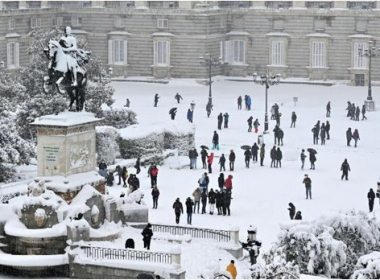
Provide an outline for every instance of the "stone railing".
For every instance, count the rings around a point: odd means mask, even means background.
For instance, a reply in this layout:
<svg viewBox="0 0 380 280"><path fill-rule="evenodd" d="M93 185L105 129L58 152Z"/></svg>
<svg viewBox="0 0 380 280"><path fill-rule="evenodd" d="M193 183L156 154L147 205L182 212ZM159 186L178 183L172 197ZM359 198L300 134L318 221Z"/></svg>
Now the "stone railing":
<svg viewBox="0 0 380 280"><path fill-rule="evenodd" d="M228 242L232 241L239 244L239 228L228 230L217 230L204 228L188 227L168 225L152 224L152 228L153 232L159 232L168 233L174 235L189 235L194 238L212 239L223 242Z"/></svg>
<svg viewBox="0 0 380 280"><path fill-rule="evenodd" d="M170 252L162 252L146 251L130 249L106 248L102 247L83 246L79 247L84 251L85 257L98 260L128 260L166 264L171 264L180 267L181 263L181 254L180 250L174 250Z"/></svg>

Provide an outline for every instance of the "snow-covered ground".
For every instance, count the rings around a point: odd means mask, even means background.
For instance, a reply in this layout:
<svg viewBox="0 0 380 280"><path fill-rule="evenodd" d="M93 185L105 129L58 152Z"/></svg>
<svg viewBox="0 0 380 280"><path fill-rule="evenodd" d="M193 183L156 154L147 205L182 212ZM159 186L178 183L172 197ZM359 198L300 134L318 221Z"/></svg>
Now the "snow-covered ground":
<svg viewBox="0 0 380 280"><path fill-rule="evenodd" d="M258 163L252 164L250 169L245 168L243 153L239 146L246 144L251 145L257 141L257 134L247 132L247 120L249 116L260 119L260 133L264 124L264 108L265 100L264 87L250 82L228 81L218 77L212 87L214 108L211 117L207 118L205 108L208 98L208 87L200 84L193 80L173 79L167 84L128 82L114 82L116 106L122 108L127 97L131 100L131 107L137 114L140 125L155 127L174 122L179 126L187 124L186 114L191 102L195 101L194 125L196 130L196 148L203 144L210 146L213 132L217 127L217 114L226 112L230 114L229 128L218 131L222 150L215 152L217 158L222 152L228 157L229 151L233 148L237 155L235 172L224 172L226 176L232 173L234 186L231 207L232 216L221 216L205 214L193 214L193 226L216 228L240 227L242 241L246 236L246 230L249 225L256 225L258 229L258 238L262 240L264 249L268 249L279 231L279 224L289 220L287 208L289 202L293 202L298 210L302 211L304 220L312 220L320 216L341 210L352 209L368 210L367 193L370 187L376 189L376 183L379 178L379 167L378 160L380 155L379 132L380 111L366 113L369 120L356 122L346 119L346 102L350 100L361 107L367 95L367 88L342 85L322 86L281 84L270 88L268 108L275 102L279 104L282 115L281 126L285 134L284 139L282 168L270 168L269 150L273 147L273 133L265 136L266 150L265 167L260 167ZM163 166L159 167L158 184L161 193L158 204L158 210L150 210L150 221L158 223L174 224L173 202L178 196L183 203L197 186L198 179L205 170L200 169L202 163L198 157L198 170L182 169L178 170ZM311 129L317 121L326 122L325 105L331 100L332 113L329 119L331 126L331 140L327 141L325 146L313 145ZM314 148L318 151L316 166L316 170L309 170L309 162L306 161L305 170L301 170L299 156L301 149ZM345 132L348 127L359 129L361 139L357 148L346 147ZM253 102L252 111L237 110L237 96L251 95ZM150 183L146 172L143 168L140 178L147 203L151 207ZM302 181L306 172L312 180L313 200L305 200L305 188ZM341 181L340 165L346 157L352 170L349 175L349 181ZM213 174L210 174L210 187L217 189L217 179L219 175L218 158L213 163ZM296 127L290 130L290 118L292 110L296 112L298 117ZM173 107L178 107L177 117L173 122L167 112ZM156 92L161 96L157 108L153 108L153 97ZM374 100L380 101L380 92L376 86L373 90ZM174 97L177 91L184 97L179 105ZM270 120L270 132L274 128L275 122ZM180 224L186 224L186 217L182 216ZM119 192L120 188L114 187L110 192ZM293 97L299 97L295 107ZM379 208L378 199L374 208Z"/></svg>

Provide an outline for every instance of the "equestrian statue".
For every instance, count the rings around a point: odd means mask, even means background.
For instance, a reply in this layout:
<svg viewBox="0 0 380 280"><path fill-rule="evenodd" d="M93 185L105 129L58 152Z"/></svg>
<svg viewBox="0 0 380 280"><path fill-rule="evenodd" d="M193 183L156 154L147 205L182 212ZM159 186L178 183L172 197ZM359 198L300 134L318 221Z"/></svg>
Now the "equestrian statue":
<svg viewBox="0 0 380 280"><path fill-rule="evenodd" d="M60 93L69 95L70 98L69 111L82 111L84 106L85 98L85 87L87 83L87 78L85 64L88 63L90 52L77 48L77 40L71 33L71 29L68 25L65 29L65 34L58 40L50 40L47 48L44 48L44 52L50 61L48 68L48 76L44 76L44 83L43 87L45 92L48 92L50 87L56 88ZM75 101L76 108L72 108Z"/></svg>

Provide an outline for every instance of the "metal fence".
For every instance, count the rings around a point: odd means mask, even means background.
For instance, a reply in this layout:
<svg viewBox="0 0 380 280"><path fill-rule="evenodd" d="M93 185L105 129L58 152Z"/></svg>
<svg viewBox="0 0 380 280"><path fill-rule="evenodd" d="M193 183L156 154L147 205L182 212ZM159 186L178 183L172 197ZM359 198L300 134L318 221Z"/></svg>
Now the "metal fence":
<svg viewBox="0 0 380 280"><path fill-rule="evenodd" d="M88 258L96 259L119 260L129 260L158 263L171 264L173 260L172 253L142 251L131 249L106 248L102 247L81 246L81 248L84 252Z"/></svg>
<svg viewBox="0 0 380 280"><path fill-rule="evenodd" d="M152 230L155 232L160 232L169 233L173 235L183 235L187 234L193 237L194 238L198 238L211 239L219 241L228 242L231 240L231 232L226 230L218 230L202 228L185 227L179 226L164 225L152 224Z"/></svg>

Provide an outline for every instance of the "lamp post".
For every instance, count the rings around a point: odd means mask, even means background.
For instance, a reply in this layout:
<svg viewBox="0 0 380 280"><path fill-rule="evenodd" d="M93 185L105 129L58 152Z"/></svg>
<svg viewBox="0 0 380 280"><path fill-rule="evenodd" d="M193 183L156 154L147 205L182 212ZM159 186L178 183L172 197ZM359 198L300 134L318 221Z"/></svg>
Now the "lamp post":
<svg viewBox="0 0 380 280"><path fill-rule="evenodd" d="M209 96L208 103L212 108L212 79L211 81L212 75L212 66L217 66L221 64L221 58L219 57L212 57L211 54L208 53L203 56L199 57L201 64L205 65L208 67L209 81Z"/></svg>
<svg viewBox="0 0 380 280"><path fill-rule="evenodd" d="M368 49L359 49L359 55L362 56L368 57L368 93L366 101L365 99L365 104L367 111L374 111L375 109L375 104L372 97L372 78L371 80L372 62L371 64L372 57L374 57L378 55L378 51L379 49L374 46L374 42L369 40L368 45Z"/></svg>
<svg viewBox="0 0 380 280"><path fill-rule="evenodd" d="M258 75L255 72L253 75L253 81L258 84L265 85L265 115L264 132L262 133L266 134L269 133L268 128L269 130L268 115L268 90L270 86L276 85L280 83L280 81L281 75L279 74L272 76L267 72L265 75L261 75L259 80L258 78L257 80Z"/></svg>

